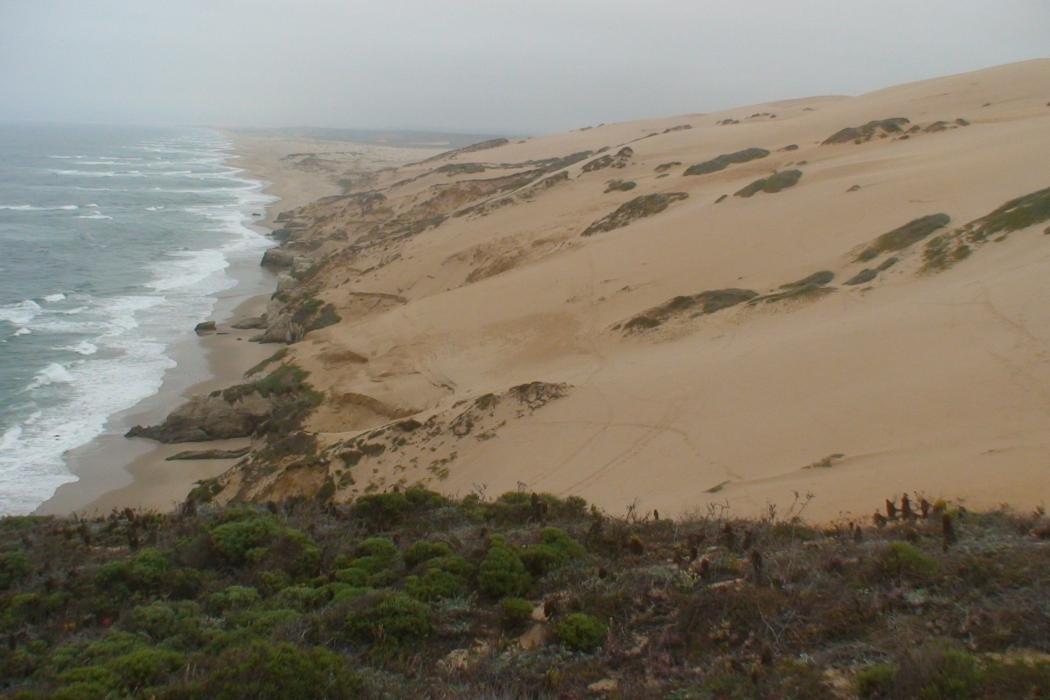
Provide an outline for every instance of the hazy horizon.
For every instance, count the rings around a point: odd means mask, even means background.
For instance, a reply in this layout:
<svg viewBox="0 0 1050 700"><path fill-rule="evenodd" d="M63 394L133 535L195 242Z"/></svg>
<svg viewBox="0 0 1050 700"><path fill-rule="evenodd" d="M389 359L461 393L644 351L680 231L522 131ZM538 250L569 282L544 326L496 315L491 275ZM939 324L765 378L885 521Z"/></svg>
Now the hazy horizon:
<svg viewBox="0 0 1050 700"><path fill-rule="evenodd" d="M455 0L439 6L402 0L380 4L320 0L306 4L279 0L261 7L246 0L188 0L175 6L117 0L78 3L67 0L9 1L0 5L0 121L158 125L181 124L251 127L312 127L520 134L560 131L598 123L721 109L798 96L862 93L892 85L1045 56L1050 40L1050 4L1037 0L1009 0L997 3L936 0L919 5L892 0L870 7L846 7L830 0L811 0L786 7L727 6L710 2L656 2L642 8L630 2L579 0L568 6L546 0L525 4Z"/></svg>

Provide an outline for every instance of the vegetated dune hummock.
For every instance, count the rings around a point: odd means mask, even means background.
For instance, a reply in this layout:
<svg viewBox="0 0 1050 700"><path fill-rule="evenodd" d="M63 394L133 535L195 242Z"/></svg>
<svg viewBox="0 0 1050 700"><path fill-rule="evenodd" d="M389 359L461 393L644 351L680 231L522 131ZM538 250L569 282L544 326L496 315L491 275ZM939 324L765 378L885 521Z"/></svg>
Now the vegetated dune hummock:
<svg viewBox="0 0 1050 700"><path fill-rule="evenodd" d="M213 396L209 407L224 417L250 406L255 449L228 473L198 489L195 498L262 500L300 494L348 501L359 494L417 484L454 494L523 490L582 496L617 514L629 506L671 514L725 501L738 514L752 514L810 491L814 496L807 515L821 519L868 510L872 493L916 492L980 507L1009 502L1023 509L1050 498L1050 213L1045 189L1050 187L1050 60L1038 60L890 88L858 97L820 97L749 106L724 112L610 125L459 151L382 172L364 189L319 201L280 215L284 276L267 313L266 339L294 341L242 389ZM305 373L290 393L275 393L268 375L291 365ZM182 411L180 430L197 430L187 422L208 411ZM608 188L611 178L636 184L629 192ZM829 454L840 455L825 468L806 469Z"/></svg>

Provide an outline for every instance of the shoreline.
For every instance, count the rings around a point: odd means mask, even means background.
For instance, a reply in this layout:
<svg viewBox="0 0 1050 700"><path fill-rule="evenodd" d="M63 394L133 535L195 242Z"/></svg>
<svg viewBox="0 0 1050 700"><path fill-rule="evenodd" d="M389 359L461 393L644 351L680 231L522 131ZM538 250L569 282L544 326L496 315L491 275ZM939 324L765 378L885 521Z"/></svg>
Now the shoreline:
<svg viewBox="0 0 1050 700"><path fill-rule="evenodd" d="M276 285L276 274L259 265L259 255L231 259L226 273L236 281L232 287L219 293L209 319L217 322L218 332L199 336L190 328L169 347L169 355L177 364L166 372L159 390L131 408L109 417L103 434L64 455L67 467L77 479L64 484L32 512L36 515L104 514L114 509L131 508L168 511L180 504L198 481L218 476L238 460L234 459L166 461L169 457L181 451L203 449L231 449L249 444L249 438L192 443L164 444L141 438L127 438L123 435L134 425L157 423L189 397L241 382L245 371L276 351L270 344L251 343L248 339L258 331L229 329L228 324L238 319L262 314ZM226 164L243 169L246 176L261 182L260 192L276 198L265 206L264 215L245 224L257 232L269 237L277 206L286 202L279 188L247 164L233 137L234 147Z"/></svg>
<svg viewBox="0 0 1050 700"><path fill-rule="evenodd" d="M216 321L218 332L198 337L190 327L167 350L177 365L166 372L159 390L129 409L110 416L103 434L65 454L65 463L76 480L62 485L32 512L37 515L104 515L115 509L130 508L169 511L179 505L197 482L221 475L239 459L166 460L181 451L241 448L250 444L250 437L192 443L165 444L142 438L123 437L132 426L157 424L191 396L241 383L245 371L273 354L282 345L253 343L248 340L259 331L228 328L233 320L263 314L277 284L277 274L260 266L260 254L231 258L226 272L237 284L216 296L216 303L207 320ZM244 176L260 183L260 192L275 198L265 205L262 215L244 223L258 233L268 236L281 225L275 221L278 214L345 191L338 178L348 173L366 174L431 155L428 149L378 146L250 134L215 127L233 145L225 164L242 170ZM317 154L324 166L312 167L293 161L297 156Z"/></svg>

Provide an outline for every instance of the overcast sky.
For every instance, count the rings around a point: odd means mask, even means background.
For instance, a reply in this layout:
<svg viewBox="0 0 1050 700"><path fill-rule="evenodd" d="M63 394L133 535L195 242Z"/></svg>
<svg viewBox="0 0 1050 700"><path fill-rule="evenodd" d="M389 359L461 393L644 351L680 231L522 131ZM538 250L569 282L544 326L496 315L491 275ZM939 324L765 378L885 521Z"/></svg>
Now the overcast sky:
<svg viewBox="0 0 1050 700"><path fill-rule="evenodd" d="M265 126L298 125L386 128L423 128L525 134L568 129L588 124L720 109L767 100L819 94L856 94L903 82L1050 55L1050 0L513 0L0 0L0 121L38 121Z"/></svg>

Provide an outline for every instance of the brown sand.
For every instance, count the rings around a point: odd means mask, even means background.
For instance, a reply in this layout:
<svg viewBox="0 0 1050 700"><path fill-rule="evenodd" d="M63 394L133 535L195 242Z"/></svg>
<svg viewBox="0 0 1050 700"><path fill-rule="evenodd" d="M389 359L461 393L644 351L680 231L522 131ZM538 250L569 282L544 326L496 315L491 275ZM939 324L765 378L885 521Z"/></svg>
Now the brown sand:
<svg viewBox="0 0 1050 700"><path fill-rule="evenodd" d="M903 490L989 508L1005 501L1026 509L1050 500L1050 284L1050 237L1029 229L981 247L949 271L920 275L923 243L901 252L901 261L866 285L841 285L864 267L854 257L877 236L920 216L946 211L955 228L1018 196L1050 186L1045 154L1050 153L1050 60L1038 60L910 84L856 97L821 97L778 102L707 114L615 124L534 139L377 174L363 187L381 189L392 214L404 214L434 195L507 173L505 165L630 144L634 153L623 168L584 173L578 162L557 185L481 215L451 216L437 226L376 244L343 201L309 206L320 253L330 252L342 237L367 243L347 261L327 264L313 280L344 320L290 347L290 358L310 372L309 381L329 398L305 426L333 450L402 414L446 419L480 396L532 380L570 384L569 394L533 412L503 410L483 434L445 435L361 462L337 498L400 483L420 483L451 493L497 493L518 488L581 496L617 514L629 506L672 514L725 503L742 515L787 508L798 493L816 495L805 514L820 519L864 515ZM738 286L766 293L820 270L835 271L834 292L818 298L727 309L698 319L684 315L649 333L626 335L613 327L676 296ZM285 159L279 153L337 151L342 145L294 147L244 138L237 144L255 173L288 189L295 204L332 193L339 166ZM920 127L964 117L969 126L831 146L820 143L841 128L903 116ZM689 194L660 213L587 238L579 233L633 197L657 192ZM279 473L252 487L235 469L224 475L228 496L280 497L329 474ZM749 147L766 148L772 155L703 176L682 177L683 167ZM777 170L802 169L800 183L776 193L715 200ZM150 501L140 492L122 492L121 503L172 503L184 487ZM474 162L496 169L464 174L431 171L438 165ZM611 177L638 183L632 192L605 192ZM835 452L845 455L827 468L804 468ZM325 466L336 479L345 471L337 457ZM656 166L674 161L683 163L660 178ZM468 193L455 206L477 203Z"/></svg>
<svg viewBox="0 0 1050 700"><path fill-rule="evenodd" d="M902 261L865 286L841 286L864 267L853 259L875 237L920 216L946 211L956 227L1018 196L1049 186L1050 60L1039 60L916 83L859 96L800 99L706 114L610 125L523 141L391 173L378 183L394 211L404 212L457 178L428 170L443 163L515 163L628 144L635 152L625 168L585 173L577 163L562 184L484 216L453 216L434 228L355 254L352 273L337 265L325 269L323 301L334 304L344 320L291 347L317 389L342 399L319 410L307 426L333 447L404 412L448 416L479 395L536 380L572 384L570 394L531 414L510 418L495 433L399 451L351 468L357 484L339 489L338 498L398 483L420 483L452 493L498 493L519 488L582 496L618 514L631 504L671 514L727 502L737 513L760 513L773 503L785 509L798 494L815 493L806 515L823 518L871 513L886 497L912 490L985 508L1005 501L1027 509L1050 499L1050 237L1031 229L986 245L946 273L920 274L922 243L902 253ZM697 319L683 318L648 334L626 336L612 327L675 296L732 286L766 292L820 270L836 271L835 291L819 299L737 307ZM841 128L901 115L921 126L964 118L969 126L832 146L820 143ZM654 192L687 192L689 198L622 228L583 238L583 229L633 197ZM683 167L755 145L772 151L771 156L698 177L681 176ZM778 193L715 201L776 169L803 170L801 182ZM316 207L318 240L338 230L365 236L340 209ZM296 476L289 472L248 492L258 497L295 493ZM365 308L361 294L397 295L406 302ZM605 193L610 177L638 182L634 191ZM846 456L828 468L803 468L835 452ZM655 167L673 160L684 163L660 179ZM459 177L463 182L502 174L488 171ZM348 350L369 362L338 361Z"/></svg>

